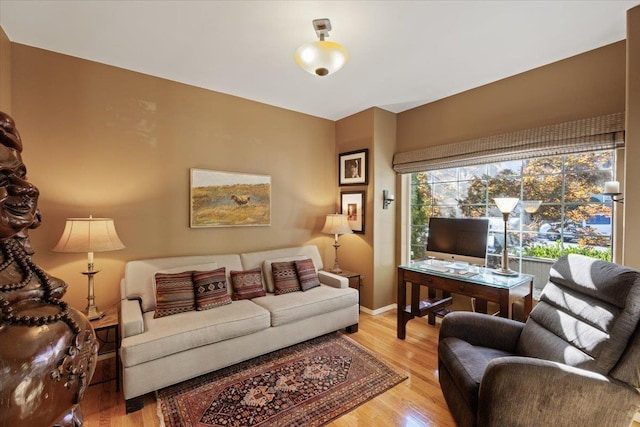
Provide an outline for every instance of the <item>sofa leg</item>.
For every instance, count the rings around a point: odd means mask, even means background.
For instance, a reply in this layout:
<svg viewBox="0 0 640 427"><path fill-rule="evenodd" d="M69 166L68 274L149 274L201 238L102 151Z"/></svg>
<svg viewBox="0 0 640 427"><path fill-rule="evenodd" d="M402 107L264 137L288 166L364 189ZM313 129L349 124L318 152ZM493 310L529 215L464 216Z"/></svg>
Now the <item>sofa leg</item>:
<svg viewBox="0 0 640 427"><path fill-rule="evenodd" d="M126 414L137 411L143 408L144 406L144 394L143 396L139 396L131 399L126 399Z"/></svg>
<svg viewBox="0 0 640 427"><path fill-rule="evenodd" d="M349 326L345 328L346 332L350 334L358 331L358 324L354 324L354 325Z"/></svg>

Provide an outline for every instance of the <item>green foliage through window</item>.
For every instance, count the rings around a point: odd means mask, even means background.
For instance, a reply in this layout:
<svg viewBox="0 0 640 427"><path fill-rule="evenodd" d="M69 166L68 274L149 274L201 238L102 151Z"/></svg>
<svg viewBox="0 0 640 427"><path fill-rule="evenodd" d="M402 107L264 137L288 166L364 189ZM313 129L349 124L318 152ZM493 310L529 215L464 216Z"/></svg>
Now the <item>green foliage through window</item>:
<svg viewBox="0 0 640 427"><path fill-rule="evenodd" d="M449 217L477 217L490 219L490 230L487 261L488 266L499 265L504 241L504 221L493 201L495 197L517 197L522 201L538 200L542 202L535 212L526 212L520 202L510 217L508 224L508 245L511 258L523 256L556 259L564 253L581 253L601 259L611 260L612 201L601 194L605 181L613 180L614 154L612 150L504 162L415 173L411 175L411 224L410 228L411 260L425 257L429 220L430 216Z"/></svg>

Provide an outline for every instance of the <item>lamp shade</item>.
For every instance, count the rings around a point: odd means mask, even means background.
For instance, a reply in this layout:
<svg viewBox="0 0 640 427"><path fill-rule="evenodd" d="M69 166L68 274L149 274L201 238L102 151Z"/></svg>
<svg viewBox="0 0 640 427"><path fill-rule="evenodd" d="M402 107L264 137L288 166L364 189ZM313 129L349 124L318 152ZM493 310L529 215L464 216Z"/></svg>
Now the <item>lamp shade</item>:
<svg viewBox="0 0 640 427"><path fill-rule="evenodd" d="M524 201L522 202L522 206L527 213L532 214L538 211L539 207L541 206L542 202L541 200L527 200L529 201Z"/></svg>
<svg viewBox="0 0 640 427"><path fill-rule="evenodd" d="M316 41L301 45L296 51L294 56L297 64L307 72L320 76L325 76L333 73L341 69L348 60L349 56L345 48L341 45L337 43L328 41Z"/></svg>
<svg viewBox="0 0 640 427"><path fill-rule="evenodd" d="M505 197L503 198L494 198L494 201L501 213L506 214L511 213L515 208L520 198L513 198Z"/></svg>
<svg viewBox="0 0 640 427"><path fill-rule="evenodd" d="M78 253L103 252L122 249L125 247L117 235L114 224L113 219L109 218L68 218L62 235L59 241L52 250L57 252Z"/></svg>
<svg viewBox="0 0 640 427"><path fill-rule="evenodd" d="M344 234L349 234L353 233L348 223L347 216L340 214L328 214L322 231L324 233L337 235Z"/></svg>

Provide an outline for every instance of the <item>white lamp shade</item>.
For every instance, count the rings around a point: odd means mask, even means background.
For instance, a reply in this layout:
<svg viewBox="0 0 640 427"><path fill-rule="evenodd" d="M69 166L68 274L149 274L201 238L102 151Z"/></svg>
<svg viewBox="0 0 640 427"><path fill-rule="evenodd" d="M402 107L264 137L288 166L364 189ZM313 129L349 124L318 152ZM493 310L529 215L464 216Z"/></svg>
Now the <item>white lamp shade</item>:
<svg viewBox="0 0 640 427"><path fill-rule="evenodd" d="M537 211L541 205L542 201L540 200L531 200L527 201L522 201L522 206L525 211L526 212L530 214L537 212Z"/></svg>
<svg viewBox="0 0 640 427"><path fill-rule="evenodd" d="M337 235L344 234L349 234L353 233L348 223L347 216L340 214L328 214L322 231L324 233Z"/></svg>
<svg viewBox="0 0 640 427"><path fill-rule="evenodd" d="M515 208L520 198L510 198L506 197L504 198L494 198L494 201L501 213L505 214L506 213L511 213Z"/></svg>
<svg viewBox="0 0 640 427"><path fill-rule="evenodd" d="M59 241L53 250L57 252L78 253L101 252L123 249L125 247L117 235L114 224L113 219L107 218L68 218L62 235Z"/></svg>
<svg viewBox="0 0 640 427"><path fill-rule="evenodd" d="M304 44L297 49L294 56L296 61L300 67L311 74L322 76L334 73L343 67L348 60L349 56L345 48L341 45L337 43L328 41L316 41Z"/></svg>

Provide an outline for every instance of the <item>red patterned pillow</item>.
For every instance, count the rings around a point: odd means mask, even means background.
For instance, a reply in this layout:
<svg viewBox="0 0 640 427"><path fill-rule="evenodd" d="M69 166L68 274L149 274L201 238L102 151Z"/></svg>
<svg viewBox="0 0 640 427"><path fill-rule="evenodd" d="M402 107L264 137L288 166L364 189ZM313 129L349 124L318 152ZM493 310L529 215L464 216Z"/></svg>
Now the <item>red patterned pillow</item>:
<svg viewBox="0 0 640 427"><path fill-rule="evenodd" d="M205 310L224 305L231 304L232 301L227 292L226 273L226 268L222 267L211 271L193 271L192 277L195 295L196 309L199 311Z"/></svg>
<svg viewBox="0 0 640 427"><path fill-rule="evenodd" d="M306 260L294 261L297 274L300 284L302 291L304 291L320 286L320 282L312 260L310 259L304 259Z"/></svg>
<svg viewBox="0 0 640 427"><path fill-rule="evenodd" d="M275 290L275 295L281 295L287 293L295 292L301 290L300 283L298 279L294 261L287 261L283 262L275 262L271 264Z"/></svg>
<svg viewBox="0 0 640 427"><path fill-rule="evenodd" d="M230 271L230 274L233 287L233 300L249 299L266 295L262 282L262 269L259 267L253 269L244 271Z"/></svg>
<svg viewBox="0 0 640 427"><path fill-rule="evenodd" d="M158 318L183 312L195 310L194 290L191 270L185 272L168 274L160 273L155 273L156 293L156 306L154 318Z"/></svg>

